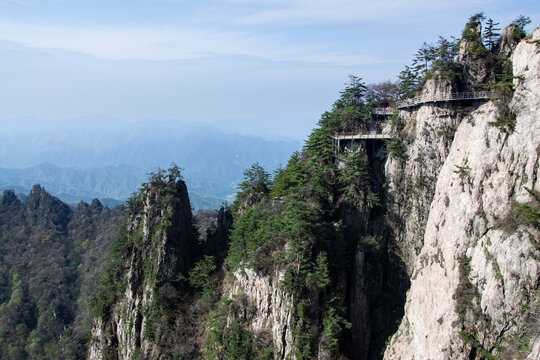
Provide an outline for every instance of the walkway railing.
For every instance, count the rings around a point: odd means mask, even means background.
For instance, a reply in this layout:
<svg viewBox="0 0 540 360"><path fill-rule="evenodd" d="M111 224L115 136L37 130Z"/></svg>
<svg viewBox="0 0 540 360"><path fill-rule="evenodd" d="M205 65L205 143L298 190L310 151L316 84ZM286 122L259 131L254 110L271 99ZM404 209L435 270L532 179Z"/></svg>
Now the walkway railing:
<svg viewBox="0 0 540 360"><path fill-rule="evenodd" d="M392 108L388 108L376 107L378 108L373 108L372 113L378 115L391 115L393 114L393 110Z"/></svg>
<svg viewBox="0 0 540 360"><path fill-rule="evenodd" d="M470 92L452 93L445 96L441 96L423 95L418 97L402 100L397 102L397 109L412 107L426 103L435 102L442 102L464 100L489 99L495 97L495 91L476 91L474 92Z"/></svg>
<svg viewBox="0 0 540 360"><path fill-rule="evenodd" d="M338 140L342 140L371 139L387 139L392 138L388 135L385 135L381 133L367 132L343 132L339 133L334 133L334 139Z"/></svg>

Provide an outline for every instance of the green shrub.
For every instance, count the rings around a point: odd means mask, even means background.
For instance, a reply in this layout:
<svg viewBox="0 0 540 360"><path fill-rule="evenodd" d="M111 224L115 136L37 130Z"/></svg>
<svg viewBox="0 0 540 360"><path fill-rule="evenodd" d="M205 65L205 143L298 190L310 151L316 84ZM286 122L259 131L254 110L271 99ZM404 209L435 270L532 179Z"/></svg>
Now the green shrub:
<svg viewBox="0 0 540 360"><path fill-rule="evenodd" d="M339 338L343 329L343 328L350 329L352 324L346 320L343 316L345 309L342 307L334 305L338 301L337 297L332 297L329 301L325 311L322 323L323 327L321 340L325 348L332 351L338 348L339 342Z"/></svg>
<svg viewBox="0 0 540 360"><path fill-rule="evenodd" d="M408 158L407 151L407 149L405 145L401 139L397 137L393 137L393 138L386 140L385 144L386 146L386 154L394 157L398 159L405 160Z"/></svg>
<svg viewBox="0 0 540 360"><path fill-rule="evenodd" d="M540 200L539 202L540 194L534 190L529 192L534 195L531 201L524 203L519 203L515 201L512 202L510 208L502 218L498 219L495 227L502 229L509 234L515 232L519 226L523 225L535 227L540 229Z"/></svg>
<svg viewBox="0 0 540 360"><path fill-rule="evenodd" d="M206 255L202 259L195 263L193 267L189 272L188 280L191 286L201 288L205 286L209 280L210 273L216 269L215 257Z"/></svg>
<svg viewBox="0 0 540 360"><path fill-rule="evenodd" d="M499 111L496 117L496 121L489 122L490 125L498 127L504 129L510 133L514 131L516 123L516 114L514 110L509 107L508 103L504 102L499 107Z"/></svg>

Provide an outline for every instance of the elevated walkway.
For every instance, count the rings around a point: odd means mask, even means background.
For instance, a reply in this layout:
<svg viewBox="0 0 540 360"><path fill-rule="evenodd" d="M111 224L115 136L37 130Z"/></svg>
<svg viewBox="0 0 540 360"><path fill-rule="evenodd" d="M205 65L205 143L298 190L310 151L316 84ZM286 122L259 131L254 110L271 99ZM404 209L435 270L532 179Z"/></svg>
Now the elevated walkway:
<svg viewBox="0 0 540 360"><path fill-rule="evenodd" d="M380 133L335 133L333 137L334 137L334 139L338 141L345 140L379 140L390 139L391 137L387 135L384 135Z"/></svg>
<svg viewBox="0 0 540 360"><path fill-rule="evenodd" d="M372 113L372 114L379 115L392 115L394 111L392 108L388 108L376 107L378 108L373 108Z"/></svg>
<svg viewBox="0 0 540 360"><path fill-rule="evenodd" d="M383 149L383 141L392 137L376 131L371 131L369 132L360 132L336 133L333 135L335 150L335 154L338 155L338 154L351 151L356 143L362 142L369 150L376 151L373 149Z"/></svg>
<svg viewBox="0 0 540 360"><path fill-rule="evenodd" d="M449 102L453 101L470 100L484 100L494 98L496 94L494 91L473 91L475 92L470 92L452 93L445 96L437 96L423 95L418 97L402 100L397 102L397 109L403 109L413 107L424 104L428 103Z"/></svg>

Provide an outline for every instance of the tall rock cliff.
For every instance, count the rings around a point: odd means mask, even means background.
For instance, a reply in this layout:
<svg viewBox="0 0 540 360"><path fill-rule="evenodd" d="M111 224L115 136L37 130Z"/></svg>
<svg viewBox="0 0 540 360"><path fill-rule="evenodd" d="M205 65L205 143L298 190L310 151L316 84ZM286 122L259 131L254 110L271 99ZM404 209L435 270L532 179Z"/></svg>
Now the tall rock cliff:
<svg viewBox="0 0 540 360"><path fill-rule="evenodd" d="M185 183L174 174L169 174L166 180L160 172L129 202L130 215L124 228L113 246L111 262L95 291L93 303L96 316L88 359L166 359L176 357L192 358L200 352L201 337L204 332L204 310L194 301L201 295L188 285L188 272L207 251L216 252L224 247L229 218L222 209L214 221L206 219L206 233L198 236L195 221L192 216L190 203ZM201 318L201 323L193 324Z"/></svg>
<svg viewBox="0 0 540 360"><path fill-rule="evenodd" d="M520 358L537 359L539 355L539 317L540 233L538 227L540 185L538 178L540 144L540 28L516 46L511 57L515 89L508 105L499 100L486 102L463 116L455 105L426 104L411 112L402 110L401 115L407 119L408 135L413 137L409 147L409 159L419 161L399 164L392 160L386 166L392 192L399 197L394 205L395 212L403 215L403 204L408 204L411 217L403 217L402 248L412 277L402 322L385 353L385 359L431 359ZM398 188L404 178L409 185L417 178L426 178L427 185L414 192L404 193Z"/></svg>

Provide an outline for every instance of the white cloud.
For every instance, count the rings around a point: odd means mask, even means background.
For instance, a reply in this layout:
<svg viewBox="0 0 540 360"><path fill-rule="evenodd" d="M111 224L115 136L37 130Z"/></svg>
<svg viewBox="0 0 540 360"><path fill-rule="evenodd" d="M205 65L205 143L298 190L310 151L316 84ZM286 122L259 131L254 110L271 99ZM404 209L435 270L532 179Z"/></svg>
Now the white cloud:
<svg viewBox="0 0 540 360"><path fill-rule="evenodd" d="M31 25L0 20L0 39L20 43L29 47L45 49L58 49L87 54L101 59L120 60L135 59L157 61L195 59L207 57L232 56L248 56L271 61L280 61L334 64L340 66L348 66L382 62L381 59L371 56L358 54L326 52L322 43L318 47L303 45L289 45L280 37L245 31L221 31L204 29L173 27L107 27L103 26L89 27L82 27Z"/></svg>
<svg viewBox="0 0 540 360"><path fill-rule="evenodd" d="M240 34L221 34L197 30L183 29L132 27L91 27L45 26L31 25L5 21L0 21L0 37L6 40L18 42L30 47L59 49L85 53L101 58L117 60L132 59L161 60L186 59L195 58L205 55L222 55L232 52L241 52L250 46L250 39Z"/></svg>
<svg viewBox="0 0 540 360"><path fill-rule="evenodd" d="M474 6L492 6L495 1L485 0L466 0L444 1L422 0L381 0L377 1L369 0L281 0L277 1L267 0L227 0L229 4L252 6L251 11L247 10L247 14L237 16L234 21L240 24L276 24L285 25L341 23L356 22L366 20L390 21L394 19L403 20L406 16L413 21L426 16L427 12L448 9L456 9ZM499 0L499 2L509 2L512 0Z"/></svg>

